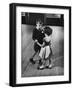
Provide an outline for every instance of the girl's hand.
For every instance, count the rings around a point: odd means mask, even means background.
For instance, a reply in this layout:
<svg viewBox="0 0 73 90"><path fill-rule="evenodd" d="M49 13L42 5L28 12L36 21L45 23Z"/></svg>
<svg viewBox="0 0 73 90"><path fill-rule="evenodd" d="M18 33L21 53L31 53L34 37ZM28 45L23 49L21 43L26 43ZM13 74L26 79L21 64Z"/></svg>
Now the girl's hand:
<svg viewBox="0 0 73 90"><path fill-rule="evenodd" d="M35 43L39 42L37 41L39 40L35 40Z"/></svg>
<svg viewBox="0 0 73 90"><path fill-rule="evenodd" d="M45 45L44 41L43 44L40 46L42 47L46 46Z"/></svg>

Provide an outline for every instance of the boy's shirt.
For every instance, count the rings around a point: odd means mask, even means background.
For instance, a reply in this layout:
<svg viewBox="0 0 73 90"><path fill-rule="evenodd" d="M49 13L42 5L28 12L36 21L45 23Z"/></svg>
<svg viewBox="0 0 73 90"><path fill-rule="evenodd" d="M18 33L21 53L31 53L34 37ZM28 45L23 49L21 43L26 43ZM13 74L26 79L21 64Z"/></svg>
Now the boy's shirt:
<svg viewBox="0 0 73 90"><path fill-rule="evenodd" d="M43 44L43 39L45 36L45 35L41 30L37 30L36 27L33 31L32 39L35 40L39 40L37 41L41 44Z"/></svg>

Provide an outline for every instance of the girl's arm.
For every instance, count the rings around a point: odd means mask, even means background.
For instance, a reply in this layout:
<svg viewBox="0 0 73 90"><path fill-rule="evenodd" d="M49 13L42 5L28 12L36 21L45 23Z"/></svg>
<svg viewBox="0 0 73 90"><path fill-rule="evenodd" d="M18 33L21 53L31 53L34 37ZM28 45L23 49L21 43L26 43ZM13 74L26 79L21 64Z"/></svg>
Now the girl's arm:
<svg viewBox="0 0 73 90"><path fill-rule="evenodd" d="M51 41L52 37L52 35L48 36L46 33L45 36L44 40L47 42Z"/></svg>

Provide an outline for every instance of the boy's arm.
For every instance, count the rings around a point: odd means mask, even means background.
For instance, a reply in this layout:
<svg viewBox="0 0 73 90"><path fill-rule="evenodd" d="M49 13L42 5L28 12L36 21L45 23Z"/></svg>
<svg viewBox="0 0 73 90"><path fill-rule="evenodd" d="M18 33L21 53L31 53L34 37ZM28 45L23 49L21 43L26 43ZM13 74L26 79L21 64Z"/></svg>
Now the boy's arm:
<svg viewBox="0 0 73 90"><path fill-rule="evenodd" d="M35 42L36 39L36 29L33 29L32 38Z"/></svg>
<svg viewBox="0 0 73 90"><path fill-rule="evenodd" d="M42 46L38 41L37 39L36 42L40 47Z"/></svg>
<svg viewBox="0 0 73 90"><path fill-rule="evenodd" d="M44 44L40 44L37 40L37 44L41 47L44 47L45 46L45 42L42 43Z"/></svg>

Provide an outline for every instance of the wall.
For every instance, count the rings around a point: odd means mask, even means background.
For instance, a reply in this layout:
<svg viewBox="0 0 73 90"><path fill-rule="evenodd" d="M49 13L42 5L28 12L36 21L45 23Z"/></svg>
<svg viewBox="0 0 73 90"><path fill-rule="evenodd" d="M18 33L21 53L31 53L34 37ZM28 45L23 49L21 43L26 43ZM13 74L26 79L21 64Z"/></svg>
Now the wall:
<svg viewBox="0 0 73 90"><path fill-rule="evenodd" d="M35 25L36 23L37 18L38 19L42 20L44 24L54 26L64 26L64 21L63 16L64 18L63 14L50 14L40 13L42 14L38 13L31 13L33 12L29 13L30 12L26 13L25 13L26 12L22 13L22 24ZM25 16L23 15L25 14Z"/></svg>

